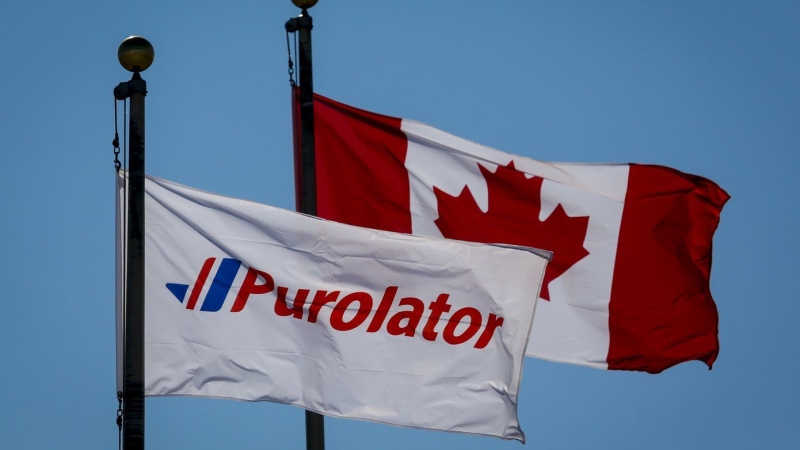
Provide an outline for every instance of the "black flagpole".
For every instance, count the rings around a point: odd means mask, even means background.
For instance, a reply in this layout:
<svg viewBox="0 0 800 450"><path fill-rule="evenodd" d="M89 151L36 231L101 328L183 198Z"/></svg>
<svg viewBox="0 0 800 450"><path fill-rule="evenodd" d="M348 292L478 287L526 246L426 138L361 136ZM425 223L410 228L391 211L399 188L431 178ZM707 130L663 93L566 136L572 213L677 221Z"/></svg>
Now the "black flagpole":
<svg viewBox="0 0 800 450"><path fill-rule="evenodd" d="M124 450L144 450L145 411L144 406L144 319L145 315L144 292L144 274L145 256L144 252L145 150L145 108L146 82L140 77L140 72L146 70L154 60L153 46L144 38L132 36L123 41L118 50L118 58L123 67L134 73L130 81L121 83L113 90L116 100L130 99L129 144L127 223L126 273L123 350L122 425Z"/></svg>
<svg viewBox="0 0 800 450"><path fill-rule="evenodd" d="M302 9L301 15L291 19L286 24L286 31L291 32L298 32L299 42L298 56L299 68L299 94L301 129L300 170L300 178L299 209L301 213L317 216L316 188L315 147L313 93L313 78L311 32L313 25L312 19L307 10L316 4L318 0L292 0L293 4ZM306 410L305 414L306 430L306 450L324 450L324 416L314 412Z"/></svg>

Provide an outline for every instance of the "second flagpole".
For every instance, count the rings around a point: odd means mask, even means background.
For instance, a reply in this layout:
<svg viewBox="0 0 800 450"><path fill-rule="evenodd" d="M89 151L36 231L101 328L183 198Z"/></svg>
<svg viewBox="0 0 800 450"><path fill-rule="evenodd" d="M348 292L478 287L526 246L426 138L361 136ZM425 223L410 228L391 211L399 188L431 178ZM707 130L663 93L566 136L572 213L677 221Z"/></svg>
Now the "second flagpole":
<svg viewBox="0 0 800 450"><path fill-rule="evenodd" d="M303 10L298 17L290 19L286 24L286 32L298 32L299 47L297 56L299 65L299 102L301 127L300 134L301 146L298 161L300 167L296 172L299 176L298 211L313 216L317 216L315 148L313 86L312 52L311 33L313 26L312 19L307 10L316 4L318 0L292 0L293 4ZM306 450L324 450L324 416L315 412L306 410L305 414L306 430Z"/></svg>

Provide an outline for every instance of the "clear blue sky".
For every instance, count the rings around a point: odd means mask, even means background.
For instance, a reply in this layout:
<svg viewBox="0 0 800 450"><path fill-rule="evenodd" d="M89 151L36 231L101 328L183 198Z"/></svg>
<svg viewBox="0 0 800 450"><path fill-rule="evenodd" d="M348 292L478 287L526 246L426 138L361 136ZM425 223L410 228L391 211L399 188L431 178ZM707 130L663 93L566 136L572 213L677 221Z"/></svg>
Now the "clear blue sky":
<svg viewBox="0 0 800 450"><path fill-rule="evenodd" d="M658 375L605 371L527 359L520 399L520 419L531 449L786 449L800 447L800 390L797 386L800 307L798 265L800 210L800 2L792 1L393 1L321 0L314 10L315 91L349 104L390 115L414 119L495 148L543 160L578 162L639 162L663 164L713 179L731 194L715 239L712 288L720 314L721 354L712 372L699 362L685 363ZM290 103L284 22L299 12L288 0L220 2L47 1L0 3L0 233L0 277L3 305L0 323L0 447L10 449L108 449L117 446L114 349L114 250L113 87L131 77L116 63L117 46L127 35L146 36L156 48L155 64L143 74L147 82L147 172L208 191L293 209ZM149 449L300 449L305 447L303 409L283 405L200 399L158 398L147 400L147 444ZM520 445L498 439L407 429L350 420L326 419L327 449L511 449Z"/></svg>

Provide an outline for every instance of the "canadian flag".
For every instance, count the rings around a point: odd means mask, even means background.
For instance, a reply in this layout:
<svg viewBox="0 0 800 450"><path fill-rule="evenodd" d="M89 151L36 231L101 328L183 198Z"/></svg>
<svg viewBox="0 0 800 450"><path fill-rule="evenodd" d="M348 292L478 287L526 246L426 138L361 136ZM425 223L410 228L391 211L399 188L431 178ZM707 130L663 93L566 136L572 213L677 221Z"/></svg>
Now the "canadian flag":
<svg viewBox="0 0 800 450"><path fill-rule="evenodd" d="M711 367L719 352L717 310L709 289L713 236L728 194L712 181L662 166L635 164L590 164L548 163L502 152L466 140L418 122L368 112L316 95L314 103L315 124L317 212L320 217L349 224L398 232L489 243L504 243L552 250L553 259L547 268L527 350L527 356L606 369L636 370L657 373L684 361L701 360ZM299 109L295 101L295 126L299 125ZM299 149L299 133L294 142Z"/></svg>

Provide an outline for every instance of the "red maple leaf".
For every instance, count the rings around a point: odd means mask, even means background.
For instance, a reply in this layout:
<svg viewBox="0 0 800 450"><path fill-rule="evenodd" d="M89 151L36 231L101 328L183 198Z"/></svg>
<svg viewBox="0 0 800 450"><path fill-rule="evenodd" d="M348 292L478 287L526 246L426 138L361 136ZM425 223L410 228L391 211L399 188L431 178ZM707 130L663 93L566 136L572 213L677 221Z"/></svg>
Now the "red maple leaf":
<svg viewBox="0 0 800 450"><path fill-rule="evenodd" d="M583 246L588 226L589 216L569 217L560 203L546 220L540 222L542 177L527 178L524 173L517 171L512 160L507 166L499 166L494 174L479 164L479 168L487 183L488 191L488 209L485 213L481 211L468 187L464 187L458 197L452 197L434 186L439 216L435 223L444 237L461 240L486 243L500 243L527 246L552 251L553 257L546 269L540 297L549 301L549 282L557 278L589 253Z"/></svg>

